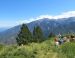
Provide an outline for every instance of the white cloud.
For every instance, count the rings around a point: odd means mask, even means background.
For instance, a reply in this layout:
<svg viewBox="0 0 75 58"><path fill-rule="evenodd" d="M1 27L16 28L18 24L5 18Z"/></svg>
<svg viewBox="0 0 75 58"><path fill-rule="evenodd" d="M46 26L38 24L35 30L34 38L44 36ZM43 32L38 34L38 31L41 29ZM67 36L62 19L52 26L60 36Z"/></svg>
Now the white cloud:
<svg viewBox="0 0 75 58"><path fill-rule="evenodd" d="M55 16L54 15L54 19L58 19L63 18L75 17L75 11L67 11L69 12L65 12L59 15Z"/></svg>
<svg viewBox="0 0 75 58"><path fill-rule="evenodd" d="M52 15L41 15L37 17L33 18L31 18L28 20L23 20L19 21L20 24L24 23L28 23L33 21L45 18L54 19L59 19L64 18L75 17L75 11L70 11L62 13L59 15L54 16Z"/></svg>
<svg viewBox="0 0 75 58"><path fill-rule="evenodd" d="M36 20L33 18L31 18L27 20L25 19L21 19L15 23L19 24L28 23Z"/></svg>
<svg viewBox="0 0 75 58"><path fill-rule="evenodd" d="M64 18L75 17L75 11L69 11L67 12L62 13L59 15L54 16L50 15L42 15L36 18L39 19L47 18L52 19L59 19Z"/></svg>
<svg viewBox="0 0 75 58"><path fill-rule="evenodd" d="M21 20L14 22L16 21L8 21L0 20L0 27L10 27L15 26L20 24L27 23L37 20L45 18L54 19L59 19L64 18L75 17L75 11L70 11L62 13L59 15L54 16L52 15L41 15L37 17L28 19L29 20L23 19L19 19Z"/></svg>

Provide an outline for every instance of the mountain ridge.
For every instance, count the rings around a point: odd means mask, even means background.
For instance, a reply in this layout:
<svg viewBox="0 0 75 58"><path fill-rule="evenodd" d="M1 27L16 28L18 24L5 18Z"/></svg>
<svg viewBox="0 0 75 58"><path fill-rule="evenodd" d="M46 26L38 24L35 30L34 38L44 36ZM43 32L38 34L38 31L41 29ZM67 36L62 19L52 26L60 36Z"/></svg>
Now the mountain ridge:
<svg viewBox="0 0 75 58"><path fill-rule="evenodd" d="M69 17L71 18L63 19L65 18L57 20L46 18L38 20L28 23L27 24L28 27L31 32L33 32L34 27L39 26L40 26L44 34L44 36L48 37L46 36L50 35L48 34L51 33L51 32L55 34L60 34L58 33L64 34L69 32L72 33L70 32L75 32L75 17ZM19 31L20 31L21 25L17 25L19 26L16 26L5 31L0 33L0 41L1 43L10 44L15 44L16 42L16 40L15 39Z"/></svg>

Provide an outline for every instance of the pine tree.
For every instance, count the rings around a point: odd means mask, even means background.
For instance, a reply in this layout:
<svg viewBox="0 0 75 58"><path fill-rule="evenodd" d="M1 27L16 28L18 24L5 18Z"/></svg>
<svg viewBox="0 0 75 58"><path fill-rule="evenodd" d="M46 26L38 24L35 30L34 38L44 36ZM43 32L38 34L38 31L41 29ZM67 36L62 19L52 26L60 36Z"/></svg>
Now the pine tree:
<svg viewBox="0 0 75 58"><path fill-rule="evenodd" d="M18 45L22 45L23 44L24 45L30 43L28 42L32 42L32 35L28 28L26 24L23 24L19 33L16 39L16 40L18 44Z"/></svg>
<svg viewBox="0 0 75 58"><path fill-rule="evenodd" d="M43 33L40 27L38 26L36 27L34 27L33 34L34 40L32 41L37 42L42 42L44 39Z"/></svg>
<svg viewBox="0 0 75 58"><path fill-rule="evenodd" d="M55 33L54 35L51 31L48 37L48 38L53 37L55 37Z"/></svg>

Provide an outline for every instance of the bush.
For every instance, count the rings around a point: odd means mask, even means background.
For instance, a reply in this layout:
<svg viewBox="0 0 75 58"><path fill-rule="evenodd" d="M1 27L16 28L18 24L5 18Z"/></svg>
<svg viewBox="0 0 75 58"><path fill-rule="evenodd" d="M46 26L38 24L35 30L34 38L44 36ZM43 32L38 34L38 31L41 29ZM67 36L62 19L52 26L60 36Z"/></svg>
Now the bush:
<svg viewBox="0 0 75 58"><path fill-rule="evenodd" d="M0 45L0 52L2 50L4 46L1 44Z"/></svg>
<svg viewBox="0 0 75 58"><path fill-rule="evenodd" d="M69 43L71 42L67 43L66 43L61 46L61 52L67 56L67 58L74 58L75 56L75 43Z"/></svg>

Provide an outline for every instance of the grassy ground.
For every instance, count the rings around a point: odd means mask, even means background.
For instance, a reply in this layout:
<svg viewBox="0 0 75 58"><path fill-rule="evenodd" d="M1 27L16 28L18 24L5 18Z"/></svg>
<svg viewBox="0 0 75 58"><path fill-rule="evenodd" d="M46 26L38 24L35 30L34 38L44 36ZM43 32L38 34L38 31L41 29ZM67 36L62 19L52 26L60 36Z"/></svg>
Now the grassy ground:
<svg viewBox="0 0 75 58"><path fill-rule="evenodd" d="M50 39L45 41L41 43L33 43L23 46L19 46L15 45L11 46L4 46L0 45L0 58L75 58L75 54L74 56L75 52L75 43L66 43L58 47L54 45L53 38Z"/></svg>

